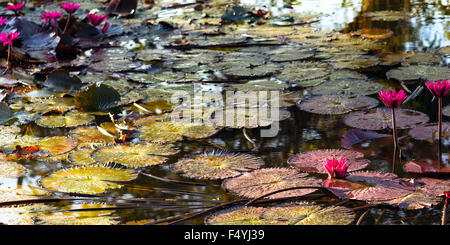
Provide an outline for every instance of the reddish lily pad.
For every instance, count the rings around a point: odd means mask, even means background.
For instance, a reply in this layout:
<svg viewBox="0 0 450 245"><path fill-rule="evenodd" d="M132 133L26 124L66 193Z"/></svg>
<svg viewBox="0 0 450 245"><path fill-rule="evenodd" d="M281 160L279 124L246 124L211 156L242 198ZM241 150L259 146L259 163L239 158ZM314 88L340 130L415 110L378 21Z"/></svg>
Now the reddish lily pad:
<svg viewBox="0 0 450 245"><path fill-rule="evenodd" d="M366 111L355 112L348 115L344 118L344 123L349 126L362 129L373 130L379 130L387 128L392 126L391 117L391 109L387 108L377 108L377 109ZM396 127L400 129L412 128L425 123L428 122L429 118L427 115L418 111L406 109L402 109L396 108Z"/></svg>
<svg viewBox="0 0 450 245"><path fill-rule="evenodd" d="M344 114L352 111L357 110L369 109L377 106L379 102L375 99L370 97L365 96L345 95L322 95L320 96L314 96L301 102L297 105L299 109L313 113L320 114Z"/></svg>
<svg viewBox="0 0 450 245"><path fill-rule="evenodd" d="M413 210L425 208L430 208L433 206L437 205L442 202L441 198L438 198L431 196L426 195L420 192L415 192L413 193L403 197L397 198L391 200L379 202L379 203L384 204L390 205L397 206L400 208L409 210Z"/></svg>
<svg viewBox="0 0 450 245"><path fill-rule="evenodd" d="M421 184L423 186L419 187L420 192L424 193L425 195L434 196L441 197L439 196L444 196L444 192L449 191L450 189L450 180L444 180L432 178L425 177L417 179L417 182Z"/></svg>
<svg viewBox="0 0 450 245"><path fill-rule="evenodd" d="M414 192L414 188L404 185L396 175L391 173L385 173L374 171L358 171L349 174L345 179L327 179L322 185L332 192L340 198L351 199L372 202L386 200L403 197Z"/></svg>
<svg viewBox="0 0 450 245"><path fill-rule="evenodd" d="M337 158L337 159L346 157L349 165L348 171L354 171L362 169L368 166L370 161L366 159L361 159L364 155L358 152L350 150L338 149L328 149L324 150L316 150L298 154L293 156L288 159L288 163L293 166L301 170L301 171L321 173L328 173L324 166L324 162L326 159Z"/></svg>
<svg viewBox="0 0 450 245"><path fill-rule="evenodd" d="M410 130L408 133L412 138L419 140L424 140L433 141L438 139L438 124L436 123L431 123L433 124L428 124L416 127ZM442 125L442 137L446 137L450 136L450 122L443 122Z"/></svg>
<svg viewBox="0 0 450 245"><path fill-rule="evenodd" d="M415 160L411 161L408 162L403 165L403 169L405 172L412 173L417 173L421 174L430 173L450 173L450 166L441 166L437 160L427 159L422 159L419 161Z"/></svg>
<svg viewBox="0 0 450 245"><path fill-rule="evenodd" d="M237 177L228 179L223 182L222 187L226 190L230 191L235 194L244 197L251 198L255 198L271 192L291 187L310 186L320 186L320 180L312 177L304 178L309 174L303 173L299 173L297 170L288 168L265 168L246 173L243 174ZM288 191L275 194L268 197L269 199L290 197L303 196L318 190L316 189L299 189L297 190Z"/></svg>

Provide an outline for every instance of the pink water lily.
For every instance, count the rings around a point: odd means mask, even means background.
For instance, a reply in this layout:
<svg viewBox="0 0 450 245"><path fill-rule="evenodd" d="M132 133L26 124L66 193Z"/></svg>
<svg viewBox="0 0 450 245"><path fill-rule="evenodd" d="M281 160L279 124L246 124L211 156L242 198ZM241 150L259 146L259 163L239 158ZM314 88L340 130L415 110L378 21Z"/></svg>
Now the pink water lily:
<svg viewBox="0 0 450 245"><path fill-rule="evenodd" d="M78 10L81 5L80 4L70 3L72 2L68 2L66 3L62 3L61 6L67 13L72 14Z"/></svg>
<svg viewBox="0 0 450 245"><path fill-rule="evenodd" d="M50 12L45 12L41 15L41 19L45 19L45 24L47 24L50 19L53 22L51 23L56 23L56 20L60 18L61 18L62 15L63 14L57 11L48 11Z"/></svg>
<svg viewBox="0 0 450 245"><path fill-rule="evenodd" d="M14 11L16 13L21 10L24 5L25 4L21 2L21 3L16 4L10 3L8 3L8 7L7 5L6 10Z"/></svg>
<svg viewBox="0 0 450 245"><path fill-rule="evenodd" d="M379 94L381 100L387 107L392 108L399 107L404 101L407 97L407 96L404 90L400 90L397 93L395 89L391 92L387 90L385 91L380 91Z"/></svg>
<svg viewBox="0 0 450 245"><path fill-rule="evenodd" d="M106 15L87 14L87 17L89 21L92 25L97 26L101 24L102 22L106 20Z"/></svg>
<svg viewBox="0 0 450 245"><path fill-rule="evenodd" d="M0 17L0 26L6 23L8 20L7 18Z"/></svg>
<svg viewBox="0 0 450 245"><path fill-rule="evenodd" d="M446 80L445 80L441 82L438 80L434 82L431 81L425 84L429 91L434 95L438 97L446 96L450 88L450 83Z"/></svg>
<svg viewBox="0 0 450 245"><path fill-rule="evenodd" d="M347 159L346 158L342 158L339 160L338 160L333 157L332 160L326 159L324 162L324 166L326 169L329 175L329 177L334 178L345 178L348 167Z"/></svg>
<svg viewBox="0 0 450 245"><path fill-rule="evenodd" d="M19 32L14 32L8 33L2 32L0 35L0 41L3 42L3 46L11 45L12 47L14 39L15 40L18 39L18 38L20 34Z"/></svg>
<svg viewBox="0 0 450 245"><path fill-rule="evenodd" d="M446 199L450 199L450 191L446 191L445 193L444 191L444 194L446 198Z"/></svg>

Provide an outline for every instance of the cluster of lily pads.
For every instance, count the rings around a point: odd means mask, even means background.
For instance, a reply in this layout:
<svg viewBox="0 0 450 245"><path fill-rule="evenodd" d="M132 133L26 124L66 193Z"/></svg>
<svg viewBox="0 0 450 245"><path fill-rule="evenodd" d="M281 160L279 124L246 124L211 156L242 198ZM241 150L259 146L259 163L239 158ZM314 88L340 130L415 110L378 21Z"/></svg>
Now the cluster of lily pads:
<svg viewBox="0 0 450 245"><path fill-rule="evenodd" d="M370 163L361 152L344 149L324 149L298 153L288 160L289 167L265 167L263 159L252 154L215 150L181 156L180 142L191 142L212 137L224 129L269 127L276 120L251 120L261 107L278 107L281 121L292 117L288 108L296 105L300 110L323 115L347 114L343 120L345 124L359 129L380 130L392 126L389 108L377 108L379 101L371 96L386 88L356 70L385 66L402 65L387 72L387 77L405 82L430 81L446 78L450 72L448 67L438 65L446 51L441 49L438 54L423 53L379 54L383 47L379 37L363 32L359 35L320 31L306 25L315 21L315 16L272 16L263 10L238 6L216 7L197 2L180 6L158 3L141 9L127 4L105 6L105 15L92 11L88 0L79 3L64 3L59 6L49 5L40 22L35 22L37 15L21 3L8 5L6 14L13 12L0 27L2 33L20 32L20 36L0 38L8 47L7 56L8 66L0 80L3 88L0 106L0 176L4 178L19 178L31 170L21 163L31 160L51 164L57 163L59 167L46 172L31 190L1 191L1 201L16 204L22 201L63 195L86 196L104 195L124 187L141 176L150 176L145 171L154 166L165 166L175 158L169 169L183 177L197 180L222 181L222 189L245 199L237 205L210 215L205 220L205 224L351 224L357 215L351 208L340 205L321 205L304 200L269 206L255 206L257 199L267 203L302 198L319 190L336 199L363 201L373 205L386 205L409 209L419 209L439 204L445 191L450 191L450 181L425 177L414 180L399 177L392 173L364 170ZM58 209L48 205L38 204L0 208L0 222L10 224L118 224L118 220L109 209L115 208L111 204L87 202L80 204L78 212L63 212L77 208L72 206ZM396 109L397 129L413 128L409 135L421 134L425 140L433 136L435 129L425 124L430 119L424 113L406 109ZM254 91L276 91L280 93L279 104L267 98L253 107L237 103L230 106L228 102ZM172 115L199 111L202 120L193 122L172 120ZM223 119L244 113L246 120L231 126L222 125ZM171 16L172 9L195 7L183 16ZM177 93L186 92L191 97L186 101L173 101ZM107 14L117 14L130 19L112 18L101 27ZM197 92L210 94L194 104ZM4 213L17 215L12 220L1 219ZM95 216L83 209L102 209ZM236 92L230 97L222 98L226 91ZM33 130L52 132L43 136ZM56 11L61 8L66 11L67 17ZM141 16L152 16L142 21ZM226 6L221 0L217 6ZM448 131L448 123L442 126Z"/></svg>

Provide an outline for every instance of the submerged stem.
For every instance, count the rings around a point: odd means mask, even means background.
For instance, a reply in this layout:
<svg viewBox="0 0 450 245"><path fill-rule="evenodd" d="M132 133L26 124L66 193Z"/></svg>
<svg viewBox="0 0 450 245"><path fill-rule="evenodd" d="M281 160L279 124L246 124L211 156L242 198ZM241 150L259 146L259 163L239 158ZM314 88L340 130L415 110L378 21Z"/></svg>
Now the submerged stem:
<svg viewBox="0 0 450 245"><path fill-rule="evenodd" d="M447 207L448 203L447 199L445 199L443 208L442 213L441 225L446 225L447 223Z"/></svg>
<svg viewBox="0 0 450 245"><path fill-rule="evenodd" d="M11 50L11 45L8 45L7 53L7 57L6 68L4 72L3 73L3 74L7 74L6 73L9 69L10 64Z"/></svg>
<svg viewBox="0 0 450 245"><path fill-rule="evenodd" d="M392 121L393 135L394 143L394 147L396 150L398 146L398 142L396 128L395 109L394 107L393 107L391 108L392 116Z"/></svg>

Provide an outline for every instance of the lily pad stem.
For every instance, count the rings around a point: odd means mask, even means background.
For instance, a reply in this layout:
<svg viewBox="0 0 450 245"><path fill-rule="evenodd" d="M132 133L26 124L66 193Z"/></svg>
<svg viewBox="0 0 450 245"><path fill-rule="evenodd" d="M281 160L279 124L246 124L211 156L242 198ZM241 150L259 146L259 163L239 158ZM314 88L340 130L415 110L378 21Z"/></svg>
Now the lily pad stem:
<svg viewBox="0 0 450 245"><path fill-rule="evenodd" d="M442 136L442 98L440 97L438 97L438 151L439 167L443 166L442 165L442 144L441 140Z"/></svg>
<svg viewBox="0 0 450 245"><path fill-rule="evenodd" d="M398 146L398 142L396 128L395 110L395 108L393 107L391 108L392 116L392 125L393 131L394 147L394 152L395 152Z"/></svg>

